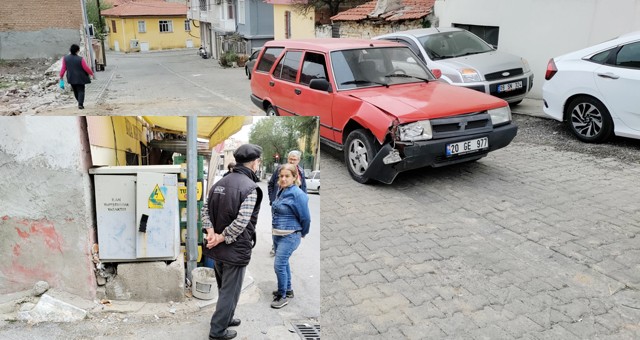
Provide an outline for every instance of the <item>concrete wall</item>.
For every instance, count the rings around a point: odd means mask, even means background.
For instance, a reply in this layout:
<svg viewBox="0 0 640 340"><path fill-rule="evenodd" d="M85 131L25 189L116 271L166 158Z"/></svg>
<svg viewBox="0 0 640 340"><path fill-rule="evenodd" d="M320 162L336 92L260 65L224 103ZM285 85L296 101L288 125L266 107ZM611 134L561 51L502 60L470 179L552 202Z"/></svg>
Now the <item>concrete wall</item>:
<svg viewBox="0 0 640 340"><path fill-rule="evenodd" d="M94 238L92 192L90 179L87 170L90 164L89 147L86 135L86 123L84 117L0 117L0 177L3 183L0 187L0 295L32 288L36 281L45 280L52 286L88 298L95 297L96 284L90 253Z"/></svg>
<svg viewBox="0 0 640 340"><path fill-rule="evenodd" d="M493 26L500 26L498 50L509 52L526 58L535 74L534 87L529 96L533 98L541 98L542 94L541 90L547 63L550 58L605 41L628 32L640 30L640 0L521 0L517 1L509 0L437 0L435 4L435 14L439 19L439 27L448 27L454 23Z"/></svg>
<svg viewBox="0 0 640 340"><path fill-rule="evenodd" d="M73 43L80 44L80 33L83 25L81 1L57 0L44 1L28 0L2 0L0 7L0 59L40 58L47 57L58 57L67 53L69 46Z"/></svg>

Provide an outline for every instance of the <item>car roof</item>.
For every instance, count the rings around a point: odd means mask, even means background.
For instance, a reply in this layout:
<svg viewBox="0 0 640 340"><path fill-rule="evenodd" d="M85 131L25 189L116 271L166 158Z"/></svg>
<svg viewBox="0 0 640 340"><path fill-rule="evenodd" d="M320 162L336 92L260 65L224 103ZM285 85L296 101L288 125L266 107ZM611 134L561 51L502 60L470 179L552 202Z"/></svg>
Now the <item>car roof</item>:
<svg viewBox="0 0 640 340"><path fill-rule="evenodd" d="M463 31L463 29L454 27L446 27L442 28L425 28L402 31L395 32L379 36L378 38L390 36L409 35L419 37L429 35L446 32Z"/></svg>
<svg viewBox="0 0 640 340"><path fill-rule="evenodd" d="M282 47L307 50L314 50L326 52L351 49L371 47L395 47L400 46L404 47L404 45L395 42L375 40L363 39L333 38L319 38L315 39L285 40L276 40L265 43L264 47L282 46Z"/></svg>

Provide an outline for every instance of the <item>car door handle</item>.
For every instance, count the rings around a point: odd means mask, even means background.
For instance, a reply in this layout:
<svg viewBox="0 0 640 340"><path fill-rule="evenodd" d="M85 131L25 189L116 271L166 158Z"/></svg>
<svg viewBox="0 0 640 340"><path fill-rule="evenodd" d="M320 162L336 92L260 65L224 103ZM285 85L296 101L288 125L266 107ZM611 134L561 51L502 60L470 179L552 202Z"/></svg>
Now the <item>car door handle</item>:
<svg viewBox="0 0 640 340"><path fill-rule="evenodd" d="M608 73L598 73L597 75L600 77L614 79L619 79L619 76L610 72L606 72Z"/></svg>
<svg viewBox="0 0 640 340"><path fill-rule="evenodd" d="M300 95L302 92L300 89L294 89L295 94Z"/></svg>
<svg viewBox="0 0 640 340"><path fill-rule="evenodd" d="M273 87L275 84L273 81L270 81L269 84L269 86Z"/></svg>

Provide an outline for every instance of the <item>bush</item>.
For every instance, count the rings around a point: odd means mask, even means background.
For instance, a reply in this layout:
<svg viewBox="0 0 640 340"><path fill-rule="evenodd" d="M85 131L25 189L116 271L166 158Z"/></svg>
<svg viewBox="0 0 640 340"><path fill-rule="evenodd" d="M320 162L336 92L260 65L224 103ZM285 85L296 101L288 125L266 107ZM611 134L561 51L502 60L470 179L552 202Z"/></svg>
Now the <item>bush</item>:
<svg viewBox="0 0 640 340"><path fill-rule="evenodd" d="M249 58L249 56L245 54L240 54L242 55L238 55L238 59L237 62L239 67L244 67Z"/></svg>
<svg viewBox="0 0 640 340"><path fill-rule="evenodd" d="M219 60L219 64L224 67L231 67L233 63L234 62L238 62L238 55L232 52L225 52L225 53L221 55Z"/></svg>

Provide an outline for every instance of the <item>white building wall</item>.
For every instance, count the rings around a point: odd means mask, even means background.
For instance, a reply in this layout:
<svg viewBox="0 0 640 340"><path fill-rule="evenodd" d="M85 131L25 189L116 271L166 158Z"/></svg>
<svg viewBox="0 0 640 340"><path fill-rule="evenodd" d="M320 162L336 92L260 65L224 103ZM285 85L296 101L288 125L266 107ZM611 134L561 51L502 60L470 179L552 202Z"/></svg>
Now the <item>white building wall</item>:
<svg viewBox="0 0 640 340"><path fill-rule="evenodd" d="M38 280L45 280L53 287L88 298L94 298L97 286L91 259L91 247L94 242L94 233L91 183L87 170L91 165L86 126L83 117L21 117L0 117L0 177L2 181L0 188L0 294L31 289Z"/></svg>
<svg viewBox="0 0 640 340"><path fill-rule="evenodd" d="M640 30L640 0L467 0L437 0L434 8L435 14L439 19L439 27L448 27L455 23L499 27L498 50L526 57L535 75L534 86L528 97L541 98L545 70L549 59L563 54L608 40L625 33Z"/></svg>

